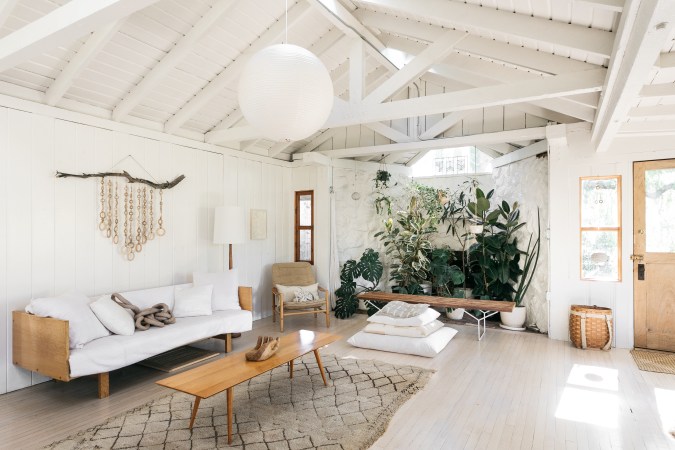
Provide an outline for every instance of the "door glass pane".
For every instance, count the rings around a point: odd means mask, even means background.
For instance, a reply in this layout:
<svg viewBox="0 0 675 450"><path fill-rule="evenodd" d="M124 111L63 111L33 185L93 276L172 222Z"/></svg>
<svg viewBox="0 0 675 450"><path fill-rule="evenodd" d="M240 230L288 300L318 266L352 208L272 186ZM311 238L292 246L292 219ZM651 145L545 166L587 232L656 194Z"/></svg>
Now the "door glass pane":
<svg viewBox="0 0 675 450"><path fill-rule="evenodd" d="M300 253L299 251L301 261L311 261L311 230L299 230L299 247Z"/></svg>
<svg viewBox="0 0 675 450"><path fill-rule="evenodd" d="M583 279L614 281L619 280L618 255L618 231L582 231L582 268L581 270Z"/></svg>
<svg viewBox="0 0 675 450"><path fill-rule="evenodd" d="M675 253L675 169L645 170L645 194L646 252Z"/></svg>
<svg viewBox="0 0 675 450"><path fill-rule="evenodd" d="M301 195L299 199L300 226L312 226L312 209L311 211L312 203L312 195Z"/></svg>
<svg viewBox="0 0 675 450"><path fill-rule="evenodd" d="M583 179L581 183L581 227L619 227L618 196L618 178L613 177L602 179Z"/></svg>

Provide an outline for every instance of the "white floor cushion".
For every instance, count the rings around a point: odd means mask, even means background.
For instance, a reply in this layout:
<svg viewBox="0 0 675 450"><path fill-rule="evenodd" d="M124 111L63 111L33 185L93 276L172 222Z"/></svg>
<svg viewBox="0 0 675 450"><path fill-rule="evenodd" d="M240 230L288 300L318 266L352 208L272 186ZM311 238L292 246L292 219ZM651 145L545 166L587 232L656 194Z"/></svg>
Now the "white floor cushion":
<svg viewBox="0 0 675 450"><path fill-rule="evenodd" d="M380 312L376 313L368 318L368 322L375 323L379 323L387 325L402 326L416 326L425 325L434 321L440 316L439 312L432 308L428 308L425 312L417 316L406 318L396 318L381 314Z"/></svg>
<svg viewBox="0 0 675 450"><path fill-rule="evenodd" d="M75 377L106 372L121 368L174 348L224 333L246 332L252 329L252 316L250 311L242 310L229 310L227 311L214 311L212 316L202 316L177 318L175 324L167 325L163 328L153 327L145 331L137 331L131 336L114 335L92 341L80 349L72 350L69 358L70 370L70 376Z"/></svg>
<svg viewBox="0 0 675 450"><path fill-rule="evenodd" d="M441 352L458 331L448 327L444 327L426 337L421 338L397 336L372 334L361 331L351 337L347 342L356 347L406 354L428 357L434 357Z"/></svg>
<svg viewBox="0 0 675 450"><path fill-rule="evenodd" d="M365 327L363 331L369 333L384 335L411 337L426 337L440 329L444 326L442 322L435 320L425 325L415 326L401 326L387 325L376 323L370 323Z"/></svg>

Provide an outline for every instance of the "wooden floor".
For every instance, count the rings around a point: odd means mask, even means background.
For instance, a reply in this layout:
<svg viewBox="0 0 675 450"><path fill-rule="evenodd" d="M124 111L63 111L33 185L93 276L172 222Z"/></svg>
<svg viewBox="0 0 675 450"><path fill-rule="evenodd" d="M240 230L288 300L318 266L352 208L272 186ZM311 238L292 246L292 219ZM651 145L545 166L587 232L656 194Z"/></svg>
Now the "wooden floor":
<svg viewBox="0 0 675 450"><path fill-rule="evenodd" d="M553 341L537 334L490 330L482 342L476 341L475 327L457 326L459 332L442 353L433 359L358 349L341 340L322 351L344 357L372 359L431 368L437 371L425 389L414 397L396 413L387 431L372 448L377 450L404 449L628 449L635 448L648 450L675 448L675 441L663 429L675 430L675 376L638 371L627 349L608 352L576 350L566 342ZM0 449L36 449L169 392L153 383L167 375L138 365L112 373L111 378L111 397L100 401L96 397L96 379L88 378L66 383L51 382L0 396ZM259 334L273 335L277 329L268 318L254 323L254 330L233 341L235 351L251 348ZM360 315L348 320L333 320L331 331L349 337L364 325L365 317ZM302 328L324 330L323 320L299 315L286 320L287 333ZM205 347L217 348L222 342L209 341Z"/></svg>

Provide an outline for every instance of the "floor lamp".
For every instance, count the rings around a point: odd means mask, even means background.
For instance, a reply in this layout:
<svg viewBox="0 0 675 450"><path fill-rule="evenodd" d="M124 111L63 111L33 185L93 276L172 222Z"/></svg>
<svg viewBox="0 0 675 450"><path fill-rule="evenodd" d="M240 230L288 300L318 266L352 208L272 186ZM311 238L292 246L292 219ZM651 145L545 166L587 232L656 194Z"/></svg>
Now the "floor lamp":
<svg viewBox="0 0 675 450"><path fill-rule="evenodd" d="M214 222L213 241L216 244L229 244L229 270L233 270L233 244L237 244L245 242L246 235L245 230L245 220L243 208L235 206L224 206L215 208ZM241 337L241 333L232 333L233 338Z"/></svg>
<svg viewBox="0 0 675 450"><path fill-rule="evenodd" d="M229 244L229 269L233 269L233 253L232 249L233 244L244 243L246 235L245 228L244 209L236 206L223 206L215 208L213 236L213 242L216 244Z"/></svg>

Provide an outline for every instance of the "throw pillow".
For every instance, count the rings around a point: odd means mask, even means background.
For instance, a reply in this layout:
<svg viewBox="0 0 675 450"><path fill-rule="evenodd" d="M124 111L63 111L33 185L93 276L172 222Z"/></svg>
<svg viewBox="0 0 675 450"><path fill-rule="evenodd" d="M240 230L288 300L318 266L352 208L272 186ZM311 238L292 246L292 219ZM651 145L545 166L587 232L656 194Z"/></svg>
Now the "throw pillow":
<svg viewBox="0 0 675 450"><path fill-rule="evenodd" d="M128 336L133 335L135 328L135 323L133 318L127 311L127 310L119 305L107 295L101 297L89 305L89 306L100 322L112 333L118 335L123 335Z"/></svg>
<svg viewBox="0 0 675 450"><path fill-rule="evenodd" d="M205 285L203 286L197 286L176 290L173 312L174 317L186 317L212 315L212 303L213 285Z"/></svg>
<svg viewBox="0 0 675 450"><path fill-rule="evenodd" d="M379 323L387 325L404 326L416 326L425 325L432 322L440 316L439 312L432 308L427 308L425 312L417 316L408 318L394 318L383 315L378 312L367 319L370 322L375 323Z"/></svg>
<svg viewBox="0 0 675 450"><path fill-rule="evenodd" d="M274 287L282 294L284 302L299 302L319 300L321 298L318 291L318 283L306 286L287 286L278 284Z"/></svg>
<svg viewBox="0 0 675 450"><path fill-rule="evenodd" d="M69 322L69 341L71 349L82 348L87 343L96 339L110 335L110 333L103 325L89 307L90 300L83 294L74 292L61 295L54 298L45 298L33 299L25 309L26 312L42 317L50 317Z"/></svg>
<svg viewBox="0 0 675 450"><path fill-rule="evenodd" d="M236 268L228 271L212 273L197 272L193 273L193 282L195 286L201 286L212 285L213 290L212 299L212 310L216 311L227 310L240 310L241 308L239 303L238 290L239 285L238 280L238 273Z"/></svg>

